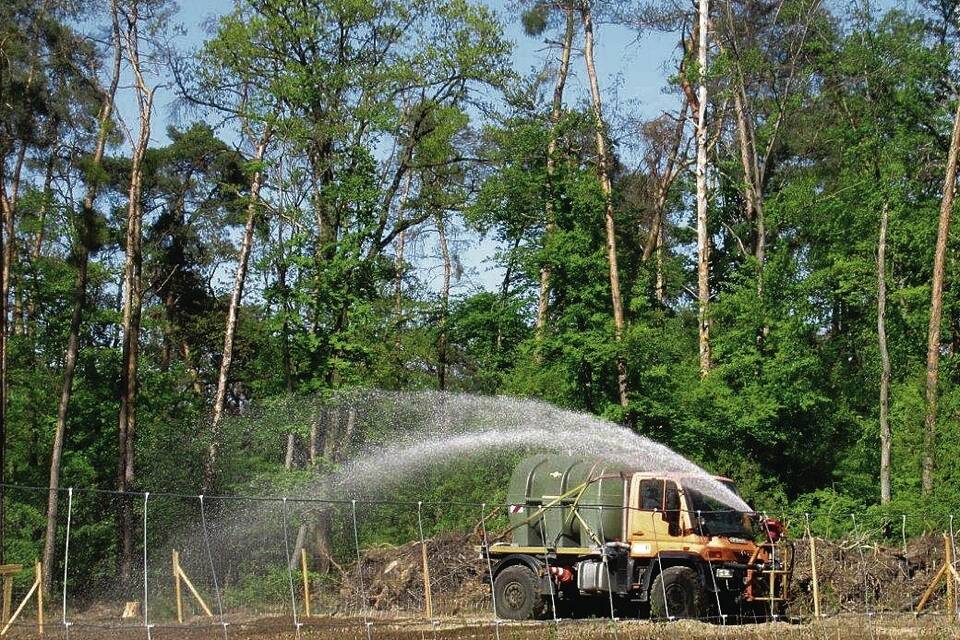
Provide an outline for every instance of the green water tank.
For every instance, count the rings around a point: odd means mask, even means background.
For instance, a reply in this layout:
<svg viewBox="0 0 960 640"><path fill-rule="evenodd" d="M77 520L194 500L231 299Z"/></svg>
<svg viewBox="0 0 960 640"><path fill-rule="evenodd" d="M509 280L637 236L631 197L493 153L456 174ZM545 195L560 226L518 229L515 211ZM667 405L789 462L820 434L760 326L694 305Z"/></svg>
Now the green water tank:
<svg viewBox="0 0 960 640"><path fill-rule="evenodd" d="M628 480L633 471L628 467L599 458L580 457L540 454L524 459L514 470L508 492L508 500L513 544L520 546L577 547L594 547L599 542L624 540ZM540 508L558 500L556 506L546 509L544 513L527 522Z"/></svg>

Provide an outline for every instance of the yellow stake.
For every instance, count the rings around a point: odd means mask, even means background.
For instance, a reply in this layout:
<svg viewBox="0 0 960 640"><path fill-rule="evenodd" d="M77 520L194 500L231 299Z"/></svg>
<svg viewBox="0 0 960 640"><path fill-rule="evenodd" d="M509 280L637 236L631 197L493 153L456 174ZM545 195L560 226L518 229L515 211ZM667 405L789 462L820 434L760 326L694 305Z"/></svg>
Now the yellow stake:
<svg viewBox="0 0 960 640"><path fill-rule="evenodd" d="M815 619L819 620L821 616L820 607L820 598L816 558L816 547L814 537L810 534L809 539L811 566L811 573L814 604L814 611Z"/></svg>
<svg viewBox="0 0 960 640"><path fill-rule="evenodd" d="M429 569L426 546L426 542L425 541L421 542L423 573L425 608L426 619L432 620L433 618L431 583Z"/></svg>
<svg viewBox="0 0 960 640"><path fill-rule="evenodd" d="M955 584L954 575L956 571L953 565L953 554L952 541L944 532L945 556L945 565L948 569L949 573L946 575L947 591L946 599L949 618L951 624L956 622Z"/></svg>
<svg viewBox="0 0 960 640"><path fill-rule="evenodd" d="M0 636L4 636L16 620L40 586L40 574L38 570L32 586L18 607L0 632ZM40 596L38 594L38 604L42 606L42 601Z"/></svg>
<svg viewBox="0 0 960 640"><path fill-rule="evenodd" d="M183 611L181 587L181 577L179 565L179 552L176 550L172 550L172 562L175 591L175 597L177 613L177 618L179 623L183 624Z"/></svg>
<svg viewBox="0 0 960 640"><path fill-rule="evenodd" d="M301 568L303 585L304 609L305 617L311 617L311 606L309 580L307 560L306 549L301 547Z"/></svg>
<svg viewBox="0 0 960 640"><path fill-rule="evenodd" d="M42 577L43 575L41 562L37 561L35 566L36 568L36 582L40 587L37 593L37 615L38 635L43 636L44 630L44 608L42 582Z"/></svg>

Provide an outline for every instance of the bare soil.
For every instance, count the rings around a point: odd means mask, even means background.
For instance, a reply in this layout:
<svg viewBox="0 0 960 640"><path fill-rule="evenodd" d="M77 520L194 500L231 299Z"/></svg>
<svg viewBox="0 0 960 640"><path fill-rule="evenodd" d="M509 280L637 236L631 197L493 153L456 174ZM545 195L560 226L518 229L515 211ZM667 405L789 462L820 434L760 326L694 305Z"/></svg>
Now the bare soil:
<svg viewBox="0 0 960 640"><path fill-rule="evenodd" d="M158 625L151 628L149 637L153 640L347 640L522 640L544 638L559 640L644 640L667 639L730 640L801 640L960 639L960 625L949 626L943 617L934 614L917 619L910 615L838 616L820 621L797 624L783 622L723 626L701 622L679 621L667 623L653 623L645 621L570 620L496 624L491 620L442 619L433 624L416 619L384 618L369 619L369 627L362 618L318 617L305 621L297 634L291 618L272 617L227 625L226 629L218 625ZM143 626L134 624L106 627L75 623L66 634L61 625L47 625L43 639L99 640L141 640L148 637ZM39 637L35 627L24 626L11 630L6 637L16 640Z"/></svg>

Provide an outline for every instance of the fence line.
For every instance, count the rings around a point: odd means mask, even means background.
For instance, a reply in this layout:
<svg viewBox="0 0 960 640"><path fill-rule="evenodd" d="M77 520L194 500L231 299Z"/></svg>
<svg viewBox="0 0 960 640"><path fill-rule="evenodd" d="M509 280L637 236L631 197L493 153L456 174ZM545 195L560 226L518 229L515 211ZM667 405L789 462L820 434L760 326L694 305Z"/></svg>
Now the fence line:
<svg viewBox="0 0 960 640"><path fill-rule="evenodd" d="M244 496L186 496L182 494L155 492L123 492L67 487L62 490L67 496L67 504L63 546L62 623L65 636L69 637L72 628L115 628L119 625L86 619L68 606L72 598L83 605L83 594L74 593L86 580L70 580L70 563L72 559L72 537L83 532L83 526L75 531L76 519L81 512L81 523L94 506L112 505L114 500L140 500L142 511L142 621L140 627L148 640L156 629L181 628L168 622L169 616L164 607L156 581L166 579L164 569L151 566L150 558L164 557L155 553L157 545L166 546L172 543L157 530L165 522L163 507L173 505L174 513L182 513L184 506L196 499L199 507L199 532L211 584L207 584L203 575L195 576L201 589L212 586L217 602L218 623L190 622L191 628L220 629L224 640L229 640L229 624L247 615L250 606L238 596L246 586L245 580L250 572L267 574L273 571L282 576L285 598L289 597L289 616L296 639L301 637L301 627L317 623L316 619L300 618L294 575L294 557L300 542L292 550L289 525L297 518L303 523L320 512L332 520L330 536L345 536L339 539L340 546L352 546L351 552L355 557L355 565L337 568L346 572L347 587L354 576L359 586L359 593L341 588L340 599L347 597L356 603L357 627L368 640L374 640L382 620L386 619L379 603L372 608L373 598L379 595L373 591L382 587L377 581L395 569L383 567L369 552L377 550L376 537L371 538L368 530L362 528L363 517L378 516L378 509L397 509L390 517L376 520L386 529L403 530L397 523L408 517L413 526L414 536L401 542L420 544L419 550L428 555L427 541L432 539L426 535L424 507L436 507L431 531L443 530L444 523L464 516L472 522L476 517L472 507L479 507L480 521L471 534L466 534L463 545L468 545L472 536L480 547L490 547L488 523L499 508L509 510L510 505L451 501L332 500L315 498ZM841 544L830 547L821 546L821 553L837 555L841 567L851 552L855 552L855 579L862 587L862 615L868 616L874 631L882 616L905 612L912 603L905 600L893 607L883 584L878 587L872 581L868 559L876 559L879 550L865 545L872 536L893 542L896 519L900 525L900 551L906 572L916 571L909 566L914 561L907 557L909 544L920 538L907 538L908 523L915 517L923 523L935 522L942 526L933 529L944 532L946 544L956 550L956 541L953 515L934 516L924 513L889 516L849 514L825 510L802 513L802 521L794 512L781 514L786 518L794 518L803 523L801 534L793 539L798 543L816 538L810 519L821 517L839 525L843 519L850 523L845 535L838 538ZM229 557L231 549L225 540L232 531L224 522L232 522L223 513L211 516L210 504L243 502L246 498L251 505L278 503L281 523L275 523L275 514L268 517L257 511L250 526L263 527L263 546L256 548L257 558ZM482 619L491 624L494 635L499 640L501 627L513 623L498 618L495 588L492 575L494 566L488 554L472 563L477 584L488 583L489 589L484 606L486 613ZM839 591L833 589L831 580L838 579L843 584L847 575L821 577L821 586L827 586L831 599L823 615L833 617L845 615L850 603L842 599L842 584ZM649 512L652 524L658 512L643 511L634 506L578 505L581 510L600 510L600 537L605 540L603 511ZM424 562L424 568L438 569L436 584L443 583L452 570L444 557L435 557ZM716 595L717 614L703 618L725 624L732 613L725 610L716 587L717 579L712 570L713 562L708 558L711 568L711 577ZM563 618L559 615L557 596L551 580L550 598L553 622L559 630L560 625L577 624L582 621ZM703 516L735 512L731 510L691 510L685 512L696 517L696 528L703 534L705 525ZM90 549L79 548L83 567L110 564L108 554L91 559ZM619 638L618 619L613 594L608 593L610 631L615 638ZM451 613L429 607L428 622L436 633L437 626L450 618ZM823 621L807 611L801 605L797 612L790 617L817 623ZM48 488L5 484L8 489L48 494ZM612 581L607 547L601 547L601 560L608 579ZM275 553L284 559L283 571L264 558L262 554ZM337 520L330 514L348 504L350 508L349 519ZM81 500L79 505L74 505L74 494L103 498L100 500ZM545 527L545 517L540 517L539 524L544 543L549 544ZM957 613L953 611L943 614L936 612L928 615L954 620ZM949 563L953 570L957 568L957 555L954 551ZM891 529L886 531L866 526L868 522ZM277 606L278 600L262 603L267 608ZM420 612L399 608L403 614L415 615ZM295 505L310 507L306 510L290 511ZM32 626L29 622L16 622L13 627ZM657 529L654 525L654 543L659 547ZM442 553L439 544L431 543L437 554ZM366 571L371 571L373 584L367 582ZM556 505L554 509L568 510L569 505ZM663 568L662 559L658 552L656 560ZM548 558L546 562L549 574L552 561ZM924 573L918 573L920 581L926 579ZM196 565L196 556L187 558ZM312 507L321 507L325 511L314 511ZM252 570L244 564L253 562ZM461 514L459 508L470 508ZM488 514L489 506L495 509ZM44 568L52 572L54 567Z"/></svg>

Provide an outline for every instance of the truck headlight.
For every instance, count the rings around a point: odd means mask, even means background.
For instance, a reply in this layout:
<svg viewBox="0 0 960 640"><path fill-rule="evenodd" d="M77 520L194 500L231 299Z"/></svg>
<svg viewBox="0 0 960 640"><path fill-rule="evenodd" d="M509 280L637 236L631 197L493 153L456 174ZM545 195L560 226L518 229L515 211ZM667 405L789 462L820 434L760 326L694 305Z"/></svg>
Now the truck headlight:
<svg viewBox="0 0 960 640"><path fill-rule="evenodd" d="M734 573L732 569L726 568L716 568L715 573L716 577L722 579L729 579L734 577Z"/></svg>

